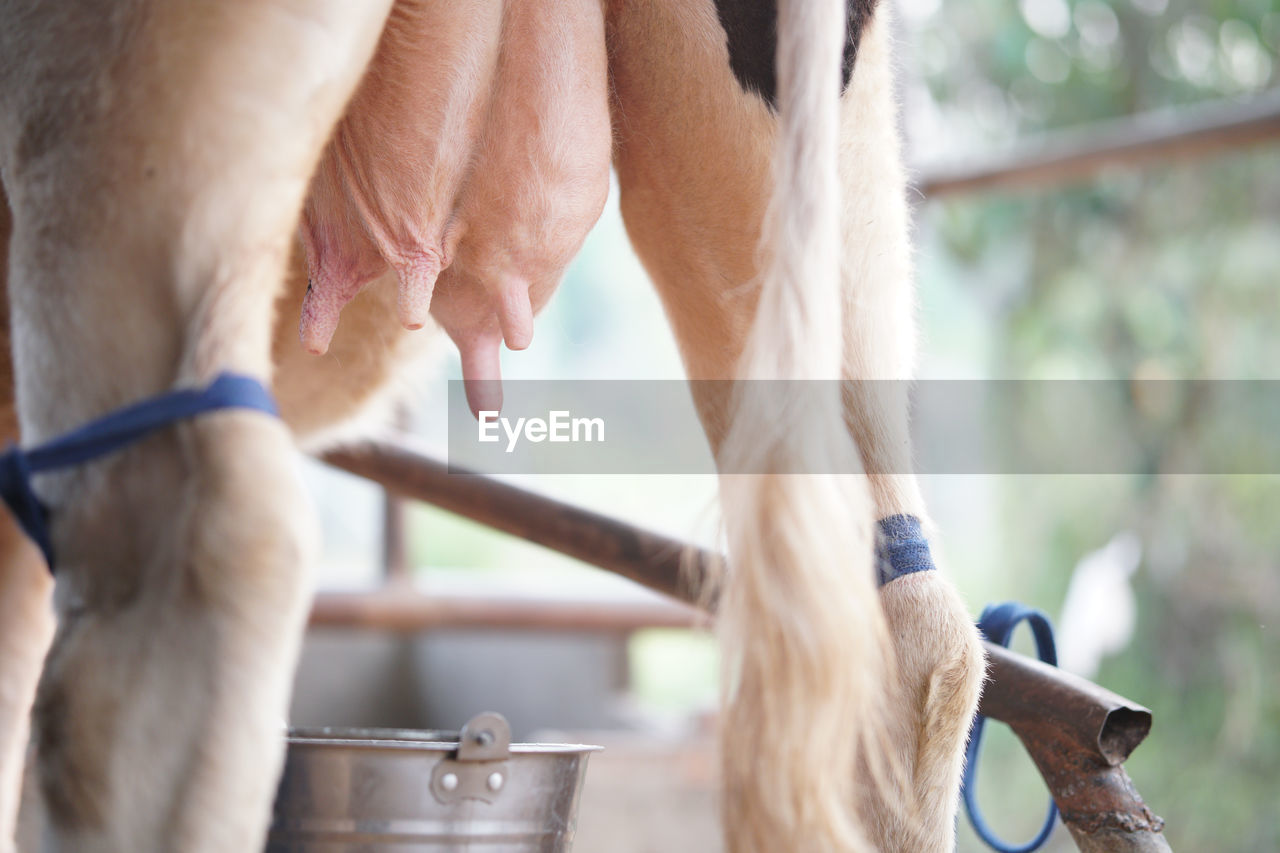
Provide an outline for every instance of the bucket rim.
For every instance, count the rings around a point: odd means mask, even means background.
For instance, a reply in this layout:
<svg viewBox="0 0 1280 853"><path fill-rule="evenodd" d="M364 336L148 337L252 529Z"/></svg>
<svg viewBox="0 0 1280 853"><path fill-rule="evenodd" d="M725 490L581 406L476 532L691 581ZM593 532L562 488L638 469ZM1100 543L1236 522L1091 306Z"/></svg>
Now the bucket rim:
<svg viewBox="0 0 1280 853"><path fill-rule="evenodd" d="M287 743L291 746L401 750L438 752L453 752L458 748L461 732L446 730L418 730L410 729L326 726L322 727L290 727L287 732ZM601 751L605 748L599 745L536 742L532 743L510 743L509 751L514 754L584 753Z"/></svg>

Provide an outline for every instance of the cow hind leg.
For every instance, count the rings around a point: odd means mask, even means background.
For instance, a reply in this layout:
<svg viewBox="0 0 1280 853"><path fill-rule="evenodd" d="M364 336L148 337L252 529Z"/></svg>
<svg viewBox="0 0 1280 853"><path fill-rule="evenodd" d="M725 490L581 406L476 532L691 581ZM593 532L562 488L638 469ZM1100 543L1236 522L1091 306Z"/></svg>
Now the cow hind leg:
<svg viewBox="0 0 1280 853"><path fill-rule="evenodd" d="M615 92L616 159L628 232L659 290L691 379L733 378L755 321L760 237L771 190L770 157L777 125L763 98L743 92L743 83L768 83L748 61L732 73L716 7L732 16L733 4L614 4L610 14L611 63ZM786 821L771 821L733 806L743 795L739 776L772 777L786 757L763 752L754 744L729 742L726 760L726 833L733 851L791 849L804 842L814 849L947 850L954 846L953 825L963 744L982 678L981 652L963 606L951 584L936 571L905 576L882 588L880 599L892 644L881 651L895 662L880 679L864 675L864 687L879 690L883 705L860 709L879 720L858 759L861 778L849 796L860 818L860 832L776 837ZM884 11L857 19L865 4L852 3L853 20L866 24L841 106L840 181L843 198L840 284L844 306L843 377L850 380L908 379L913 365L914 333L906 201L892 104ZM865 492L846 491L842 523L866 530L874 519L904 514L925 520L923 502L910 469L905 398L892 383L851 383L845 398L844 420L861 456ZM712 443L719 449L730 430L731 410L721 385L695 386L695 400ZM842 585L850 589L870 581L870 562L854 553L835 556L849 573ZM760 732L791 748L810 732ZM761 618L777 618L779 601L760 603ZM811 702L832 700L815 692L802 711L826 713ZM856 711L836 709L853 729ZM855 666L874 667L865 657Z"/></svg>
<svg viewBox="0 0 1280 853"><path fill-rule="evenodd" d="M814 82L829 86L829 99L781 99L779 114L735 78L715 3L615 4L609 30L621 206L631 239L658 288L691 379L827 379L814 396L803 383L764 383L735 401L724 383L694 383L693 394L722 471L721 498L732 564L718 611L722 644L722 814L727 848L735 853L783 850L866 851L874 844L855 806L858 789L886 785L884 696L888 688L888 633L873 587L871 498L865 478L846 475L858 469L857 451L844 428L837 385L841 356L838 208L835 198L836 78L820 73ZM783 46L807 11L831 11L831 4L790 4L778 21ZM840 20L838 6L822 26L822 52L836 66ZM814 156L797 154L797 142L813 143ZM876 778L854 778L861 760ZM780 93L791 93L791 77L779 75ZM804 110L814 110L813 121L797 122ZM792 63L808 55L801 49L790 52ZM824 190L798 205L814 186Z"/></svg>
<svg viewBox="0 0 1280 853"><path fill-rule="evenodd" d="M0 154L14 221L9 268L18 404L24 442L34 445L120 407L176 386L197 386L226 369L268 379L271 311L309 174L377 39L388 3L280 0L44 4L32 0L5 4L0 25ZM308 600L304 569L315 538L291 461L291 441L283 424L258 413L223 411L176 425L114 455L69 471L35 477L35 489L51 510L59 626L38 690L34 720L51 850L245 852L261 848L282 750L287 694Z"/></svg>
<svg viewBox="0 0 1280 853"><path fill-rule="evenodd" d="M928 529L927 511L912 470L905 387L913 372L915 341L905 181L899 153L891 85L887 9L883 5L863 34L853 76L843 98L841 167L844 205L842 250L846 332L843 375L851 381L846 396L846 420L862 454L878 519L912 515ZM907 789L896 802L884 802L875 789L866 789L863 810L882 850L943 851L954 849L954 827L965 743L984 675L983 654L968 611L951 581L939 570L904 575L882 586L881 596L897 660L891 715L894 749L902 763Z"/></svg>

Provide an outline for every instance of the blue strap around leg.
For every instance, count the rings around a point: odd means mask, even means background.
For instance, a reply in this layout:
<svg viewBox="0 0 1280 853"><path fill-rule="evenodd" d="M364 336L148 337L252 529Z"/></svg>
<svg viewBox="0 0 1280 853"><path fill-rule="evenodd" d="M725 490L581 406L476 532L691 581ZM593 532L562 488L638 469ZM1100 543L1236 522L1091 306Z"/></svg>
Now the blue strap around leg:
<svg viewBox="0 0 1280 853"><path fill-rule="evenodd" d="M204 389L182 389L166 393L113 412L60 437L27 451L12 445L0 457L0 494L24 531L41 549L52 572L54 564L53 551L48 529L48 510L34 493L30 480L33 474L79 465L120 449L165 426L210 411L232 408L251 409L278 417L278 412L271 394L262 383L252 377L222 372Z"/></svg>
<svg viewBox="0 0 1280 853"><path fill-rule="evenodd" d="M976 774L982 734L986 718L979 713L975 717L970 733L962 786L962 794L966 810L976 834L989 846L1000 853L1029 853L1043 845L1054 828L1058 813L1055 804L1051 798L1044 824L1035 838L1023 845L1011 845L997 838L986 822L977 804ZM1051 624L1043 612L1014 602L1007 602L999 605L989 605L983 612L978 623L979 630L991 641L1003 647L1008 647L1014 627L1025 620L1032 631L1040 661L1057 666L1056 652Z"/></svg>
<svg viewBox="0 0 1280 853"><path fill-rule="evenodd" d="M920 521L915 516L903 515L892 515L878 521L876 545L876 566L878 584L883 586L900 577L919 572L935 569L928 542L924 535Z"/></svg>

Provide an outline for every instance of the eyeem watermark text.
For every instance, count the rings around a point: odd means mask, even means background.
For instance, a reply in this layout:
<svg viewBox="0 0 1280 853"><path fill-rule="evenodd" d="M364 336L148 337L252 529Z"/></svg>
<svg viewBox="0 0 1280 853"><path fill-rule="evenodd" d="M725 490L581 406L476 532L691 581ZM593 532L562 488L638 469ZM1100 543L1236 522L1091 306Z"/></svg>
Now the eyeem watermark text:
<svg viewBox="0 0 1280 853"><path fill-rule="evenodd" d="M506 440L505 452L512 453L521 438L534 443L549 441L555 443L578 442L605 442L604 418L572 417L568 410L553 410L548 413L548 418L519 418L512 422L510 418L501 417L499 411L479 411L478 416L478 441L484 443L495 443L501 441L504 435Z"/></svg>

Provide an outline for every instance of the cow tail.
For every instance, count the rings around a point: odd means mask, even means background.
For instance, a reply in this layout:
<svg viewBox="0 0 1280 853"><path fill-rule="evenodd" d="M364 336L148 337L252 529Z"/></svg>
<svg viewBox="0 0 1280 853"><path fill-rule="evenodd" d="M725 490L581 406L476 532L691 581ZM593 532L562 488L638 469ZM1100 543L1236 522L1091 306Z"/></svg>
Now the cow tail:
<svg viewBox="0 0 1280 853"><path fill-rule="evenodd" d="M779 109L773 195L763 227L759 307L737 374L742 379L778 381L739 383L730 428L721 449L722 502L731 566L722 594L719 619L723 650L723 815L728 849L734 853L871 850L858 818L856 784L880 777L887 737L881 704L889 668L887 633L873 578L872 505L853 440L844 427L838 382L841 360L840 185L837 166L841 55L845 18L842 0L783 0L779 5L777 62Z"/></svg>

